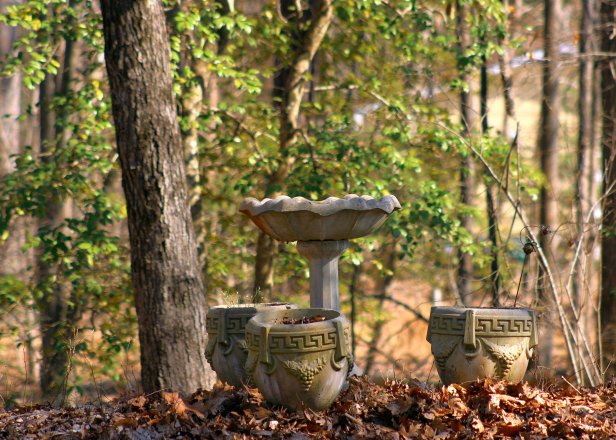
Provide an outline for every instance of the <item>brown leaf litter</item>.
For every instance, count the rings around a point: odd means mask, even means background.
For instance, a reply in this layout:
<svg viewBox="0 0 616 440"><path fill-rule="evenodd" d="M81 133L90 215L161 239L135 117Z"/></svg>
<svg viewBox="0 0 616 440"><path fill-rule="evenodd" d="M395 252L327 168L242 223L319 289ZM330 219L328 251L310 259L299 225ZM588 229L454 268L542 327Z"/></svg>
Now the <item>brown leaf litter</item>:
<svg viewBox="0 0 616 440"><path fill-rule="evenodd" d="M162 392L147 396L141 395L98 406L92 405L61 409L38 405L0 412L0 439L139 439L244 439L259 438L288 439L333 438L337 439L372 438L381 440L394 439L536 438L599 439L616 439L616 384L592 389L554 388L547 390L532 387L525 383L511 384L489 380L478 381L466 387L455 385L435 389L417 381L389 381L382 385L371 383L368 379L353 377L349 387L328 411L316 412L306 409L294 412L267 404L255 388L236 389L219 383L212 391L200 390L185 400L178 393Z"/></svg>

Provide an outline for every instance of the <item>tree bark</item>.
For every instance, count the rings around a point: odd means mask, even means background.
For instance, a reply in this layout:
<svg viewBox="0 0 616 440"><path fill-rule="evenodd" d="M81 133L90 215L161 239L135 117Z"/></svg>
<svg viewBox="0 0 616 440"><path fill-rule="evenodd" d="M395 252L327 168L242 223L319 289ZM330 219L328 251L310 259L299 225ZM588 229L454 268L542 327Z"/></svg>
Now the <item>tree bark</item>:
<svg viewBox="0 0 616 440"><path fill-rule="evenodd" d="M601 337L603 357L603 369L610 368L607 372L608 376L616 375L616 269L616 213L616 190L609 188L616 183L616 80L615 76L616 68L616 62L614 58L616 51L616 40L614 36L615 26L616 0L601 0L600 14L601 24L601 51L609 56L600 63L603 112L602 145L604 180L604 198L602 226L601 249L602 253L601 268L601 300L600 307Z"/></svg>
<svg viewBox="0 0 616 440"><path fill-rule="evenodd" d="M463 136L469 136L475 119L473 114L470 79L465 66L459 62L458 68L460 81L465 84L460 91L460 111ZM472 290L473 264L471 255L458 248L457 288L459 296L464 302L470 294ZM472 157L470 152L460 156L460 203L464 205L470 205L472 200L472 193L474 186L472 171ZM465 52L471 44L469 28L467 23L468 5L457 0L456 29L459 57L463 57ZM470 232L472 221L472 217L468 215L460 215L460 226Z"/></svg>
<svg viewBox="0 0 616 440"><path fill-rule="evenodd" d="M158 1L136 0L102 0L102 7L106 65L111 87L112 105L124 192L126 197L131 251L131 270L139 328L142 385L146 393L168 388L187 393L209 385L209 368L204 355L206 334L205 330L206 298L199 268L197 247L188 202L185 165L170 70L170 49L162 4Z"/></svg>
<svg viewBox="0 0 616 440"><path fill-rule="evenodd" d="M300 110L306 83L305 77L309 70L313 59L322 41L326 34L333 17L333 8L331 0L312 0L311 5L311 21L306 31L294 33L295 41L291 44L296 46L290 65L281 67L277 76L282 88L279 93L280 107L279 159L274 171L267 179L265 193L265 197L272 197L280 193L284 188L284 183L293 160L289 155L289 149L296 142ZM266 297L271 297L273 285L273 262L276 247L272 239L261 232L258 239L255 264L255 280L253 288L254 295L260 294ZM299 28L300 23L307 18L302 12L293 10L298 2L290 0L283 0L281 4L281 12L285 18ZM274 83L275 91L278 84Z"/></svg>
<svg viewBox="0 0 616 440"><path fill-rule="evenodd" d="M594 320L592 291L586 283L592 270L592 263L589 265L589 240L593 237L586 231L590 229L586 223L586 217L592 205L592 198L591 187L593 165L592 161L594 145L593 132L594 119L593 114L593 100L595 75L594 62L591 55L594 46L593 35L594 0L582 0L579 36L579 75L577 164L575 194L575 217L577 238L582 241L582 250L572 279L573 305L579 314L578 328L589 336L593 335Z"/></svg>
<svg viewBox="0 0 616 440"><path fill-rule="evenodd" d="M391 245L387 258L386 268L387 274L383 278L380 288L380 293L377 297L378 302L377 307L377 312L382 312L384 302L387 296L394 278L396 268L397 250L397 243L394 241ZM366 356L364 374L369 375L375 363L376 354L380 351L378 348L386 321L380 318L375 323L372 332L372 336Z"/></svg>
<svg viewBox="0 0 616 440"><path fill-rule="evenodd" d="M558 188L558 142L560 99L559 84L559 51L557 39L560 31L560 16L561 4L560 0L544 0L544 49L543 78L540 129L538 149L540 160L541 169L546 180L540 191L540 223L544 229L540 235L541 246L548 256L554 255L551 249L556 247L556 242L553 236L549 231L556 228L558 223L558 210L556 193ZM540 281L539 286L539 298L544 309L543 317L542 348L539 353L539 364L545 366L552 366L553 330L548 296L545 292L548 286ZM540 270L539 276L542 280L545 274Z"/></svg>
<svg viewBox="0 0 616 440"><path fill-rule="evenodd" d="M491 248L491 267L490 278L491 284L492 306L497 307L500 305L499 295L500 293L500 272L498 256L498 220L492 182L488 178L486 181L486 207L488 222L488 232ZM483 54L480 72L480 109L481 125L482 135L487 136L489 127L488 118L488 110L487 106L488 94L487 61Z"/></svg>
<svg viewBox="0 0 616 440"><path fill-rule="evenodd" d="M204 103L210 108L217 108L220 98L217 75L210 71L204 61L185 56L181 64L189 66L195 75L195 81L189 82L183 90L179 100L185 128L182 132L182 139L187 176L189 204L196 235L199 257L199 262L204 278L207 278L207 253L206 242L207 238L206 223L202 198L204 181L202 174L199 146L199 116L202 114ZM211 47L219 56L224 54L228 43L228 30L224 27L218 30L218 39L216 43L212 43ZM222 15L227 15L234 10L234 0L215 0L216 6ZM209 134L206 138L206 142L212 141L214 136ZM179 4L175 7L178 11L183 6ZM211 124L213 133L216 124ZM185 2L184 7L190 4ZM183 36L187 39L192 36Z"/></svg>
<svg viewBox="0 0 616 440"><path fill-rule="evenodd" d="M508 138L510 130L509 123L513 119L515 124L515 102L513 96L513 76L511 66L512 51L510 47L510 35L513 34L513 30L518 20L518 9L516 5L511 10L509 0L502 0L507 19L506 21L508 30L500 41L503 51L499 58L501 80L503 87L503 94L505 109L503 120L503 134Z"/></svg>
<svg viewBox="0 0 616 440"><path fill-rule="evenodd" d="M579 70L578 127L577 162L575 203L576 229L578 237L583 240L583 249L586 249L587 238L585 232L585 218L591 206L590 177L592 166L590 159L592 155L593 141L592 137L593 113L593 90L594 64L590 56L592 48L593 24L592 18L593 6L593 0L582 0L579 38ZM580 261L573 278L573 295L576 307L580 307L584 298L584 274L586 266L586 254L584 251L580 256Z"/></svg>
<svg viewBox="0 0 616 440"><path fill-rule="evenodd" d="M22 75L19 71L10 76L0 76L0 101L2 108L2 118L0 118L0 180L15 169L12 156L21 153L24 144L21 140L20 131L23 125L18 118L22 113L24 94L22 88ZM27 241L27 234L33 232L30 218L20 217L13 220L8 227L8 236L4 239L0 238L0 259L3 263L0 267L0 276L10 275L24 281L31 279L31 271L33 252L21 250ZM23 323L19 338L23 346L25 368L28 383L35 383L35 360L32 333L35 327L31 320L31 310L25 310L22 317ZM6 26L0 26L0 60L13 52L13 45L20 35L17 27ZM4 13L7 6L18 3L17 1L0 1L0 13Z"/></svg>
<svg viewBox="0 0 616 440"><path fill-rule="evenodd" d="M55 398L62 392L67 380L66 376L70 362L67 347L72 337L72 328L80 317L77 309L70 306L69 287L51 264L39 255L37 259L36 269L37 283L43 292L42 297L38 300L39 322L42 340L41 349L40 385L44 396L48 398ZM39 116L40 126L39 134L41 159L45 164L55 161L55 151L65 149L71 133L59 122L66 119L65 109L60 108L58 112L51 106L54 96L65 96L69 94L78 52L76 42L67 37L64 40L61 74L57 75L47 74L39 88L40 110ZM45 215L39 224L39 228L56 228L62 225L65 219L71 215L71 204L64 196L52 195L48 198ZM74 7L74 1L70 1L69 6ZM74 23L67 23L68 28Z"/></svg>
<svg viewBox="0 0 616 440"><path fill-rule="evenodd" d="M21 114L22 82L21 73L17 72L10 77L0 76L0 101L2 108L2 117L0 117L0 179L15 169L10 156L20 153L20 123L17 117ZM3 263L0 268L0 276L9 274L16 275L25 279L25 273L28 263L27 258L21 250L26 240L26 222L19 220L9 226L7 239L0 238L0 259ZM17 28L4 25L0 27L0 59L11 53L13 44L19 36ZM5 12L5 7L14 2L0 2L0 13Z"/></svg>

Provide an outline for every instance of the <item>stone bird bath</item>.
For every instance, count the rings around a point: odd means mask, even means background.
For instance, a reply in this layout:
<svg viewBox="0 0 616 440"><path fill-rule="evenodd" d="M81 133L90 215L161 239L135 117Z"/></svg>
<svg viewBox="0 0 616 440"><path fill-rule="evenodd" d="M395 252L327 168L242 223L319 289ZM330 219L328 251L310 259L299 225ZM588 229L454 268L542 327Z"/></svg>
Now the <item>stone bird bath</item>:
<svg viewBox="0 0 616 440"><path fill-rule="evenodd" d="M387 195L379 199L368 196L347 195L343 198L330 197L322 201L311 201L302 197L291 198L287 196L281 196L274 199L267 198L260 201L254 198L246 198L240 206L240 212L245 214L264 232L276 240L284 242L298 242L297 247L300 254L310 261L310 303L312 308L324 308L340 311L338 280L338 258L349 246L348 240L365 236L371 233L383 224L391 213L402 208L394 195Z"/></svg>

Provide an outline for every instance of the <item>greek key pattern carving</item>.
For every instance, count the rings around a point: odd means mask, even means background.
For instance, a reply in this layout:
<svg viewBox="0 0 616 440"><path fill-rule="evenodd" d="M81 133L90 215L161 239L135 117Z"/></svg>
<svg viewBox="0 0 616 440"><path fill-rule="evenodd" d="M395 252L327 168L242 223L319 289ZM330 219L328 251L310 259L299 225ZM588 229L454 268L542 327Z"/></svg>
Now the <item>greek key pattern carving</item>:
<svg viewBox="0 0 616 440"><path fill-rule="evenodd" d="M289 334L280 334L270 333L268 347L271 353L275 353L324 351L336 348L337 340L336 329L332 329L318 333L312 332L303 334L299 333ZM248 332L246 332L246 343L248 347L258 350L261 342L261 335Z"/></svg>
<svg viewBox="0 0 616 440"><path fill-rule="evenodd" d="M255 315L253 314L249 315L227 316L226 319L226 330L227 334L244 334L245 329L246 325L250 319ZM216 316L206 317L206 328L209 333L218 333L220 324L220 317Z"/></svg>
<svg viewBox="0 0 616 440"><path fill-rule="evenodd" d="M475 334L478 336L531 336L533 323L531 318L498 318L476 317ZM430 322L430 332L433 334L458 335L464 335L466 318L464 316L432 315Z"/></svg>

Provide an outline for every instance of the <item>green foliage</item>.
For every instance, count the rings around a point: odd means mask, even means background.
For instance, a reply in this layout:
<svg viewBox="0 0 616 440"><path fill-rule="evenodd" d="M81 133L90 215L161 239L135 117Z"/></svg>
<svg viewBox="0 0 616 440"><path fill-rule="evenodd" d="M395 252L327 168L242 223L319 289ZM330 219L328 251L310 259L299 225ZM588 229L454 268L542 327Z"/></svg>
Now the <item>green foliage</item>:
<svg viewBox="0 0 616 440"><path fill-rule="evenodd" d="M502 1L466 2L474 11L467 17L474 44L461 52L456 45L454 2L343 0L334 1L334 21L318 52L315 72L308 75L297 141L284 153L279 149L279 103L273 101L271 83L279 66L288 66L297 48L296 37L309 23L283 19L273 2L266 2L259 11L225 11L217 1L165 2L170 37L174 84L183 135L197 137L200 198L196 209L203 214L196 226L204 236L205 277L210 297L232 291L241 301L250 298L257 230L236 211L243 196L263 197L268 176L284 162L290 165L283 192L315 199L352 193L372 195L396 194L404 207L376 234L353 242L341 265L343 283L350 279L348 271L361 264L375 281L394 272L387 264L389 249L395 249L396 275L410 275L438 284L450 269L453 247L473 255L478 269L487 265L483 237L461 227L460 216L470 215L479 223L486 223L482 211L459 203L459 158L471 155L467 141L483 154L497 172L520 184L522 201L536 199L540 182L537 171L511 153L511 145L496 134L460 138L453 105L438 97L469 86L459 80L460 69L475 75L480 63L500 53L506 27ZM57 282L70 286L71 310L78 310L77 328L97 332L97 338L78 344L79 358L99 358L101 371L119 380L121 365L134 347L136 325L130 289L128 253L121 227L126 210L113 182L118 172L107 83L104 70L101 19L91 1L32 0L8 7L0 22L21 30L12 52L0 61L2 76L20 74L26 89L34 89L46 78L62 73L62 48L69 42L79 42L81 67L74 69L70 90L52 99L57 135L40 153L36 145L26 145L15 159L15 170L0 179L0 242L7 239L11 224L26 217L40 222L26 245L55 271L38 283L13 276L0 277L0 307L37 305ZM306 301L307 265L291 244L280 244L274 280L283 297ZM65 201L72 203L72 212L59 224L44 224L51 207ZM24 124L33 124L37 109L30 108L20 117Z"/></svg>
<svg viewBox="0 0 616 440"><path fill-rule="evenodd" d="M90 1L29 1L9 7L0 17L0 22L19 28L21 37L15 42L12 52L1 61L1 74L8 76L20 72L25 88L34 89L46 78L55 81L62 59L59 49L70 41L84 48L78 55L83 67L73 71L69 89L53 96L49 110L55 114L54 138L46 141L41 150L28 145L23 147L23 152L12 158L15 163L14 170L0 179L0 236L6 241L13 223L25 220L36 227L31 228L24 252L31 250L41 262L52 269L46 278L32 276L28 279L20 279L10 276L0 277L0 296L5 301L18 301L26 307L41 307L57 285L62 284L69 290L68 313L72 320L57 324L67 336L75 328L83 332L86 328L111 330L117 335L133 338L135 327L129 285L128 248L114 232L125 216L123 204L109 184L117 173L117 167L106 81L101 82L103 48L100 17L94 13ZM60 223L50 223L47 219L58 209L64 210ZM25 123L33 124L33 111L29 108L19 119ZM80 344L78 350L94 358L98 353ZM69 349L70 341L68 336L55 348L62 351Z"/></svg>

